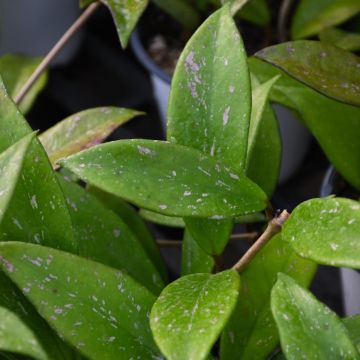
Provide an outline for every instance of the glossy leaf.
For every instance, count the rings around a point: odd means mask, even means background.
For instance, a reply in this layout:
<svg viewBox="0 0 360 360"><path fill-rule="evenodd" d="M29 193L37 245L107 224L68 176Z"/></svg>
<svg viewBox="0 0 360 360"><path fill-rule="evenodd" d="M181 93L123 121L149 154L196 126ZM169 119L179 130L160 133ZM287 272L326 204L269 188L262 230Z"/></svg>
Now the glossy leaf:
<svg viewBox="0 0 360 360"><path fill-rule="evenodd" d="M301 0L295 11L292 21L291 32L294 39L309 37L318 33L322 30L331 26L339 24L356 15L360 10L360 4L358 0Z"/></svg>
<svg viewBox="0 0 360 360"><path fill-rule="evenodd" d="M270 298L271 290L277 279L278 272L282 272L290 275L299 281L305 287L309 286L316 270L316 264L308 260L303 259L296 254L286 242L281 239L281 235L276 235L255 257L241 274L241 280L242 284L237 305L222 335L220 349L222 360L233 360L236 353L239 360L258 360L267 359L277 346L279 341L278 332L277 328L272 316L270 306Z"/></svg>
<svg viewBox="0 0 360 360"><path fill-rule="evenodd" d="M293 77L327 96L346 103L360 106L360 58L335 46L320 42L304 40L304 41L289 42L269 47L262 50L256 54L257 57L274 65L280 68Z"/></svg>
<svg viewBox="0 0 360 360"><path fill-rule="evenodd" d="M342 320L349 333L349 336L353 343L357 348L357 349L360 354L360 314L349 317L343 318Z"/></svg>
<svg viewBox="0 0 360 360"><path fill-rule="evenodd" d="M151 336L150 329L148 325L148 314L155 299L151 293L127 275L119 271L95 262L53 249L31 244L13 242L0 244L1 267L4 271L17 285L36 307L39 312L57 332L89 359L127 359L131 357L149 359L154 358L159 355Z"/></svg>
<svg viewBox="0 0 360 360"><path fill-rule="evenodd" d="M270 22L271 18L271 14L269 6L266 0L249 0L241 9L238 14L240 18L251 22L261 26L266 26Z"/></svg>
<svg viewBox="0 0 360 360"><path fill-rule="evenodd" d="M182 218L177 217L173 217L164 215L151 211L145 209L141 209L139 213L144 219L153 223L160 225L171 227L180 228L184 228L185 224Z"/></svg>
<svg viewBox="0 0 360 360"><path fill-rule="evenodd" d="M360 108L345 104L331 99L315 91L290 77L280 70L266 63L252 57L249 61L251 69L262 83L281 73L281 77L274 85L270 95L271 100L279 103L296 111L300 120L308 127L319 143L330 161L344 177L350 183L355 187L360 189L360 143L358 140L360 137Z"/></svg>
<svg viewBox="0 0 360 360"><path fill-rule="evenodd" d="M168 276L164 261L160 253L159 248L156 243L156 240L153 235L149 230L147 226L136 210L126 202L118 197L112 195L92 186L88 186L87 189L90 193L94 195L101 201L103 205L115 212L129 228L136 237L137 241L141 243L143 248L146 252L148 257L156 267L165 282L168 282Z"/></svg>
<svg viewBox="0 0 360 360"><path fill-rule="evenodd" d="M66 197L75 233L78 243L80 256L99 262L117 269L124 270L131 276L140 283L156 294L158 294L164 286L161 277L140 243L125 223L113 212L102 205L102 203L84 189L78 185L65 180L59 175L60 183Z"/></svg>
<svg viewBox="0 0 360 360"><path fill-rule="evenodd" d="M197 12L195 7L190 4L185 0L173 0L170 2L167 0L153 0L153 2L163 10L174 18L187 29L192 31L197 28L200 22L200 14Z"/></svg>
<svg viewBox="0 0 360 360"><path fill-rule="evenodd" d="M356 51L360 50L360 33L351 33L340 29L334 28L329 28L322 31L319 35L320 41L331 44L341 48L348 51Z"/></svg>
<svg viewBox="0 0 360 360"><path fill-rule="evenodd" d="M248 132L251 107L250 81L244 47L236 26L230 15L228 6L224 6L208 18L192 37L186 46L179 60L174 74L169 101L167 137L169 141L192 147L226 162L236 170L243 169L245 165Z"/></svg>
<svg viewBox="0 0 360 360"><path fill-rule="evenodd" d="M227 321L236 303L240 284L240 277L233 269L215 275L207 274L194 274L183 277L168 285L163 291L152 308L150 319L150 324L154 338L164 355L170 360L206 359L213 345Z"/></svg>
<svg viewBox="0 0 360 360"><path fill-rule="evenodd" d="M77 252L77 246L73 235L70 218L64 197L52 169L45 152L38 140L34 139L29 148L25 157L20 178L2 221L0 231L0 239L4 241L14 241L14 240L40 243L70 251ZM0 79L0 153L16 142L32 132L27 123L8 96Z"/></svg>
<svg viewBox="0 0 360 360"><path fill-rule="evenodd" d="M20 320L18 316L4 307L0 307L0 317L1 321L0 328L0 349L4 351L26 355L41 360L49 359L48 358L33 332Z"/></svg>
<svg viewBox="0 0 360 360"><path fill-rule="evenodd" d="M3 80L8 93L13 98L14 98L42 60L42 58L36 57L30 57L22 55L7 54L0 57L0 74ZM20 103L19 108L22 113L27 113L32 106L38 95L43 89L47 81L47 72L44 72L33 85Z"/></svg>
<svg viewBox="0 0 360 360"><path fill-rule="evenodd" d="M159 141L141 140L123 140L97 146L63 160L61 164L72 171L81 178L97 187L130 201L141 207L160 212L166 215L211 217L218 216L229 216L254 212L264 208L265 204L265 196L261 190L247 178L229 169L212 158L203 154L196 150L182 146ZM162 191L155 191L160 185Z"/></svg>
<svg viewBox="0 0 360 360"><path fill-rule="evenodd" d="M116 128L138 115L143 113L134 110L111 107L104 107L86 110L73 115L58 123L40 135L39 138L47 153L54 167L56 162L60 159L100 143L110 135Z"/></svg>
<svg viewBox="0 0 360 360"><path fill-rule="evenodd" d="M360 203L349 199L341 198L327 198L323 199L312 199L305 202L296 207L288 221L283 225L283 237L294 249L299 254L303 257L308 258L322 264L337 266L360 268L360 239L359 235L360 231Z"/></svg>
<svg viewBox="0 0 360 360"><path fill-rule="evenodd" d="M271 309L279 331L282 349L285 355L288 360L303 358L334 359L346 359L350 360L360 359L360 356L350 339L345 327L335 313L323 304L318 301L311 293L300 286L293 279L288 276L283 274L279 274L278 280L272 291L271 300Z"/></svg>
<svg viewBox="0 0 360 360"><path fill-rule="evenodd" d="M182 276L191 274L196 273L211 273L215 265L214 258L206 253L197 243L191 236L190 232L187 230L185 230L182 244L181 273Z"/></svg>

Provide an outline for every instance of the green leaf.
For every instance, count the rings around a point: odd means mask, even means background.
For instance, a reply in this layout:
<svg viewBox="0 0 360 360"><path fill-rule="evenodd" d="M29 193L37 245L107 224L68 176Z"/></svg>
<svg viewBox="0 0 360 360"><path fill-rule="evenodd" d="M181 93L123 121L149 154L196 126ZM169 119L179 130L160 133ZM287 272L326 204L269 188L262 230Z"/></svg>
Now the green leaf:
<svg viewBox="0 0 360 360"><path fill-rule="evenodd" d="M356 15L360 10L360 4L358 0L301 0L297 8L292 20L291 32L294 39L309 37L317 34L324 29L341 23Z"/></svg>
<svg viewBox="0 0 360 360"><path fill-rule="evenodd" d="M264 208L266 196L257 186L244 176L240 175L197 150L182 146L159 141L141 140L122 140L97 146L61 161L61 164L72 171L81 178L97 187L130 201L139 206L168 215L183 216L217 217L251 213ZM155 191L160 185L162 191Z"/></svg>
<svg viewBox="0 0 360 360"><path fill-rule="evenodd" d="M316 41L303 40L299 41L285 43L269 47L262 50L256 54L257 57L278 67L286 72L293 77L327 96L346 103L360 106L360 58L335 46Z"/></svg>
<svg viewBox="0 0 360 360"><path fill-rule="evenodd" d="M65 200L45 152L38 140L34 139L28 149L17 185L2 221L0 229L0 239L4 241L18 241L35 242L76 252L77 246L73 235L70 218ZM7 94L0 78L0 153L10 146L32 132L30 128Z"/></svg>
<svg viewBox="0 0 360 360"><path fill-rule="evenodd" d="M271 309L279 331L282 349L285 355L288 360L304 358L333 359L346 359L351 360L360 359L360 356L350 339L345 327L335 313L323 304L318 301L311 293L300 286L293 279L286 275L280 273L271 295Z"/></svg>
<svg viewBox="0 0 360 360"><path fill-rule="evenodd" d="M93 260L118 269L125 270L131 276L140 283L156 294L159 294L164 284L156 268L148 257L141 244L128 227L114 212L106 208L102 203L80 186L65 180L59 175L59 180L67 200L75 234L78 241L79 251L80 256Z"/></svg>
<svg viewBox="0 0 360 360"><path fill-rule="evenodd" d="M351 184L360 190L360 144L359 140L360 136L359 117L360 119L360 108L345 104L331 99L315 91L290 77L280 70L271 65L252 57L249 62L252 71L262 83L281 73L281 77L274 85L270 97L272 101L278 102L287 107L297 112L298 116L314 135L330 161L344 177Z"/></svg>
<svg viewBox="0 0 360 360"><path fill-rule="evenodd" d="M341 198L326 198L324 199L312 199L304 202L295 208L290 217L283 227L283 236L300 256L313 260L319 263L335 266L340 266L360 268L360 243L359 239L360 227L360 203L349 199Z"/></svg>
<svg viewBox="0 0 360 360"><path fill-rule="evenodd" d="M185 224L182 218L177 217L173 217L164 215L151 211L145 209L141 209L139 213L144 219L153 223L160 225L171 227L180 228L184 228Z"/></svg>
<svg viewBox="0 0 360 360"><path fill-rule="evenodd" d="M32 331L21 320L18 316L4 307L0 307L0 317L1 321L0 330L0 348L1 350L30 356L36 359L43 360L48 359L41 345Z"/></svg>
<svg viewBox="0 0 360 360"><path fill-rule="evenodd" d="M56 162L60 159L100 143L105 139L118 127L134 117L143 114L135 110L112 107L101 107L82 111L69 117L58 123L40 135L39 138L47 153L54 167Z"/></svg>
<svg viewBox="0 0 360 360"><path fill-rule="evenodd" d="M168 282L168 276L164 261L160 253L159 248L156 243L156 240L153 235L149 230L147 226L136 210L126 202L121 199L92 186L88 186L87 189L90 193L94 195L101 201L103 205L115 212L129 228L136 237L137 241L141 243L143 248L146 252L148 257L153 263L163 278L164 282Z"/></svg>
<svg viewBox="0 0 360 360"><path fill-rule="evenodd" d="M238 14L240 18L261 26L265 26L269 23L271 19L271 15L269 6L266 0L249 0L240 10Z"/></svg>
<svg viewBox="0 0 360 360"><path fill-rule="evenodd" d="M348 51L360 51L360 33L351 33L340 29L334 28L329 28L322 31L319 35L320 41L331 44L341 48Z"/></svg>
<svg viewBox="0 0 360 360"><path fill-rule="evenodd" d="M36 57L31 57L20 55L8 54L0 57L0 73L6 88L10 96L13 98L17 95L25 83L30 77L42 60L42 58ZM47 81L47 72L44 72L32 86L21 102L19 106L20 111L25 114L30 110L38 95L43 89Z"/></svg>
<svg viewBox="0 0 360 360"><path fill-rule="evenodd" d="M84 355L90 359L112 359L117 360L135 358L151 359L159 354L153 341L148 323L148 315L155 298L150 292L124 273L95 262L53 249L31 244L12 242L0 244L1 267L4 271L35 306L39 312L58 333L68 342L74 346Z"/></svg>
<svg viewBox="0 0 360 360"><path fill-rule="evenodd" d="M221 0L221 2L223 5L227 3L228 3L230 7L230 11L232 15L236 14L240 9L244 7L249 0Z"/></svg>
<svg viewBox="0 0 360 360"><path fill-rule="evenodd" d="M236 303L240 284L240 277L233 269L215 275L207 274L196 274L188 275L177 280L166 287L153 306L150 317L150 324L154 338L164 355L170 360L206 359L212 347L232 312Z"/></svg>
<svg viewBox="0 0 360 360"><path fill-rule="evenodd" d="M213 257L205 252L204 251L191 236L190 232L187 230L185 230L182 245L181 271L182 276L191 274L196 273L211 273L214 267L215 263Z"/></svg>
<svg viewBox="0 0 360 360"><path fill-rule="evenodd" d="M360 314L349 317L343 318L342 320L349 333L349 336L353 343L357 348L357 349L360 354Z"/></svg>
<svg viewBox="0 0 360 360"><path fill-rule="evenodd" d="M197 28L200 22L200 14L196 11L195 7L190 4L185 0L173 0L170 2L167 0L153 0L154 3L174 18L187 29L192 31Z"/></svg>
<svg viewBox="0 0 360 360"><path fill-rule="evenodd" d="M298 256L286 242L282 240L280 233L272 238L260 252L256 255L252 261L241 274L241 279L242 285L237 305L222 335L220 350L222 360L233 360L236 353L239 360L258 360L267 359L279 343L278 330L271 314L270 303L270 298L271 290L277 279L278 272L286 273L294 277L304 286L309 286L316 270L316 264L308 260L303 259Z"/></svg>
<svg viewBox="0 0 360 360"><path fill-rule="evenodd" d="M167 137L169 141L192 147L226 162L235 169L239 170L244 168L246 159L247 140L251 107L251 88L246 56L242 41L235 24L229 13L229 7L225 6L209 17L196 32L186 46L178 62L173 79L169 101Z"/></svg>

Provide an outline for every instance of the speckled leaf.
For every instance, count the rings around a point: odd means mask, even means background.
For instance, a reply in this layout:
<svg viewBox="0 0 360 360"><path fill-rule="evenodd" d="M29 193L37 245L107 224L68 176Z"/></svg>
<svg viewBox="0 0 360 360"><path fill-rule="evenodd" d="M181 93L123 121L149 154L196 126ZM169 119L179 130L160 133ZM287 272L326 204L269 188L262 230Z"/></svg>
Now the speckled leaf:
<svg viewBox="0 0 360 360"><path fill-rule="evenodd" d="M249 0L245 5L245 6L241 8L238 14L240 18L251 22L261 26L266 26L270 22L271 18L271 14L269 6L266 0Z"/></svg>
<svg viewBox="0 0 360 360"><path fill-rule="evenodd" d="M3 307L0 306L0 317L1 321L0 326L0 350L30 356L35 359L44 360L48 358L32 330L27 327L16 314Z"/></svg>
<svg viewBox="0 0 360 360"><path fill-rule="evenodd" d="M73 115L58 123L40 135L39 139L44 147L50 159L51 163L55 166L56 162L60 159L100 143L112 133L118 126L143 113L134 110L112 107L103 107L86 110Z"/></svg>
<svg viewBox="0 0 360 360"><path fill-rule="evenodd" d="M21 174L12 198L2 222L0 230L0 240L34 242L71 251L77 252L77 246L73 235L70 218L64 197L52 169L45 152L38 140L34 139L30 145L24 160ZM0 153L25 136L33 132L8 96L0 78Z"/></svg>
<svg viewBox="0 0 360 360"><path fill-rule="evenodd" d="M340 29L334 28L330 28L322 31L319 35L320 41L331 44L341 48L348 51L356 51L360 50L360 33L351 33Z"/></svg>
<svg viewBox="0 0 360 360"><path fill-rule="evenodd" d="M308 37L315 35L324 29L341 23L356 15L360 10L360 2L356 0L301 0L292 19L291 33L293 38L296 39Z"/></svg>
<svg viewBox="0 0 360 360"><path fill-rule="evenodd" d="M257 57L274 65L280 68L293 77L327 96L346 103L360 106L360 58L335 46L316 41L303 40L301 41L289 42L269 47L262 50L256 54Z"/></svg>
<svg viewBox="0 0 360 360"><path fill-rule="evenodd" d="M144 209L141 209L139 213L144 219L150 222L160 225L171 227L180 228L184 228L185 224L183 219L179 217L174 217L168 216Z"/></svg>
<svg viewBox="0 0 360 360"><path fill-rule="evenodd" d="M31 244L12 242L0 244L1 267L6 273L32 302L40 313L57 332L89 359L129 359L130 357L148 359L156 358L159 354L153 341L148 323L148 315L155 298L150 292L127 275L119 271L95 262L53 249Z"/></svg>
<svg viewBox="0 0 360 360"><path fill-rule="evenodd" d="M305 202L296 207L288 221L283 225L283 234L284 240L288 241L295 251L302 256L313 260L319 263L335 266L340 266L360 268L360 203L349 199L341 198L326 198L324 199L312 199Z"/></svg>
<svg viewBox="0 0 360 360"><path fill-rule="evenodd" d="M215 265L214 258L206 253L197 243L191 236L189 231L185 229L182 245L181 272L182 276L195 273L211 273Z"/></svg>
<svg viewBox="0 0 360 360"><path fill-rule="evenodd" d="M142 245L121 218L109 209L105 208L102 203L80 186L65 180L59 175L60 183L66 197L76 237L78 241L79 251L80 256L93 260L118 269L125 270L131 276L140 283L156 294L159 294L164 285L161 277L144 250Z"/></svg>
<svg viewBox="0 0 360 360"><path fill-rule="evenodd" d="M206 358L233 310L236 303L240 284L240 277L233 269L215 275L209 274L196 274L188 275L177 280L166 287L153 306L150 317L150 324L154 338L164 355L170 360L188 360L192 359L201 360Z"/></svg>
<svg viewBox="0 0 360 360"><path fill-rule="evenodd" d="M99 145L61 161L61 164L72 171L81 178L97 187L130 201L136 205L168 215L179 216L194 216L207 217L230 216L254 212L264 208L266 197L261 189L244 176L229 169L212 158L194 149L182 146L159 141L143 140L121 140L115 142ZM155 191L160 187L162 191Z"/></svg>
<svg viewBox="0 0 360 360"><path fill-rule="evenodd" d="M153 263L163 278L164 282L168 282L168 276L164 261L160 253L159 248L156 243L156 240L144 221L133 207L123 200L109 193L107 193L93 186L87 186L87 190L101 201L103 205L115 212L129 228L137 238L137 241L141 243L143 248L146 252L148 257Z"/></svg>
<svg viewBox="0 0 360 360"><path fill-rule="evenodd" d="M286 275L280 273L271 295L271 309L279 331L282 350L288 360L297 360L301 358L318 359L344 359L353 360L360 359L360 356L350 339L347 330L335 313L323 304L318 301L311 293L300 286L293 279Z"/></svg>
<svg viewBox="0 0 360 360"><path fill-rule="evenodd" d="M10 96L14 98L42 60L42 58L36 57L30 57L21 55L8 54L0 57L0 74L3 79L6 88ZM19 108L22 113L27 113L30 109L39 94L45 86L47 79L47 72L45 71L33 85L20 103Z"/></svg>
<svg viewBox="0 0 360 360"><path fill-rule="evenodd" d="M353 316L345 318L342 319L343 322L348 331L350 339L351 339L353 343L357 348L357 349L360 354L360 314L358 314Z"/></svg>
<svg viewBox="0 0 360 360"><path fill-rule="evenodd" d="M360 142L358 141L360 137L360 108L338 102L319 93L293 79L277 68L255 58L250 58L249 63L252 73L253 71L262 83L281 73L281 77L274 85L270 95L270 99L292 109L297 112L299 118L307 126L318 141L330 161L344 177L350 183L360 190Z"/></svg>
<svg viewBox="0 0 360 360"><path fill-rule="evenodd" d="M183 51L176 68L173 79L169 102L167 139L171 141L193 147L225 161L235 169L243 169L245 165L248 132L251 107L251 94L250 81L245 52L242 41L233 20L230 15L228 6L224 6L208 18L192 37Z"/></svg>
<svg viewBox="0 0 360 360"><path fill-rule="evenodd" d="M303 259L298 256L286 242L282 240L281 235L276 235L255 257L241 274L241 279L242 285L237 305L222 335L220 349L222 360L233 360L236 353L239 360L260 360L267 359L276 347L278 345L279 339L277 328L272 316L270 306L270 298L271 290L277 279L278 272L282 272L290 275L296 279L304 286L309 286L314 274L316 270L316 264L308 260Z"/></svg>

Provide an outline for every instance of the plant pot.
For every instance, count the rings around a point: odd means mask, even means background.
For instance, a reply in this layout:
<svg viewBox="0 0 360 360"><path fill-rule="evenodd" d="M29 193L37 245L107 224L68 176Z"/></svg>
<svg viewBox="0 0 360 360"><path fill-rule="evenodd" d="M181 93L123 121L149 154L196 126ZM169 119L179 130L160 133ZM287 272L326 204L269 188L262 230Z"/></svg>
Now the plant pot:
<svg viewBox="0 0 360 360"><path fill-rule="evenodd" d="M360 271L347 268L341 268L340 271L343 300L345 315L350 316L360 313ZM337 172L332 165L326 172L321 188L320 196L325 197L333 194L340 195L348 194L348 188L350 188Z"/></svg>
<svg viewBox="0 0 360 360"><path fill-rule="evenodd" d="M278 104L274 104L273 107L277 116L279 123L283 147L279 183L283 183L294 175L304 159L310 144L311 136L307 129L301 124L292 111ZM171 81L171 76L167 73L150 58L141 41L139 32L137 29L133 34L130 41L133 52L141 64L148 70L153 88L154 96L158 106L163 133L166 134L166 124L168 103Z"/></svg>
<svg viewBox="0 0 360 360"><path fill-rule="evenodd" d="M17 53L32 56L42 56L48 53L52 47L79 15L80 11L77 1L71 0L54 1L44 0L0 0L0 55L8 53ZM63 64L69 61L74 54L80 42L81 37L78 33L66 46L56 58L54 64Z"/></svg>

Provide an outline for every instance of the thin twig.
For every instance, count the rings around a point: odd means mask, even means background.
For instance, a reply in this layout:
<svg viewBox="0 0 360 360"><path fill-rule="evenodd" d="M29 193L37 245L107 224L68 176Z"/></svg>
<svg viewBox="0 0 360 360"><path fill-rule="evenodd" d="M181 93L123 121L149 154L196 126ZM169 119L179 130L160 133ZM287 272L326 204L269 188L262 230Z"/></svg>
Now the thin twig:
<svg viewBox="0 0 360 360"><path fill-rule="evenodd" d="M283 224L289 217L290 215L285 209L280 215L274 218L269 222L267 227L264 232L249 249L242 257L232 268L237 271L240 272L250 263L253 258L263 247L274 235L280 232Z"/></svg>
<svg viewBox="0 0 360 360"><path fill-rule="evenodd" d="M230 238L231 241L242 240L251 240L255 238L258 234L258 232L251 232L247 233L244 233L232 234ZM169 240L157 239L157 244L162 247L177 247L182 245L182 240Z"/></svg>
<svg viewBox="0 0 360 360"><path fill-rule="evenodd" d="M55 58L60 51L81 27L90 17L100 5L100 2L97 2L90 5L79 17L71 26L59 40L50 51L43 60L38 66L24 85L16 96L14 100L16 104L19 104L24 97L32 86L49 65L51 61Z"/></svg>
<svg viewBox="0 0 360 360"><path fill-rule="evenodd" d="M287 41L287 31L288 19L289 15L293 2L293 0L283 0L280 8L279 13L277 25L277 29L278 37L279 42L283 42Z"/></svg>

